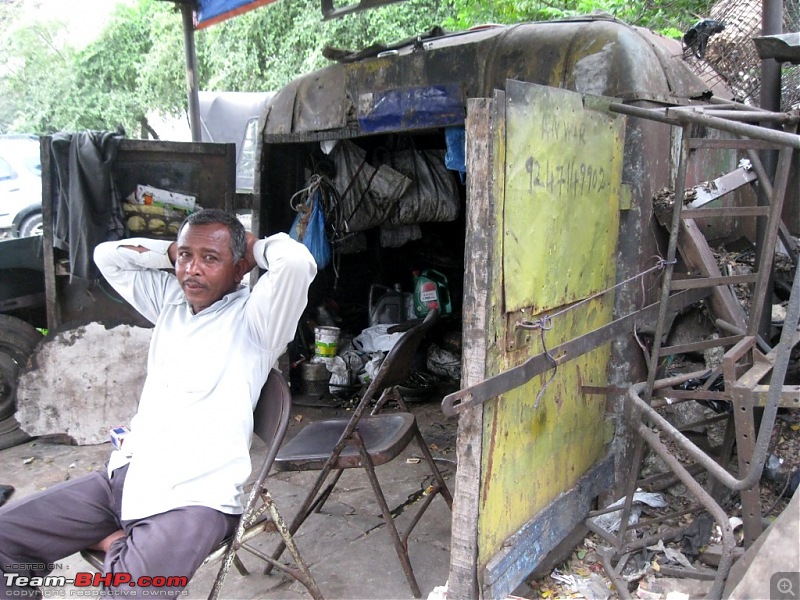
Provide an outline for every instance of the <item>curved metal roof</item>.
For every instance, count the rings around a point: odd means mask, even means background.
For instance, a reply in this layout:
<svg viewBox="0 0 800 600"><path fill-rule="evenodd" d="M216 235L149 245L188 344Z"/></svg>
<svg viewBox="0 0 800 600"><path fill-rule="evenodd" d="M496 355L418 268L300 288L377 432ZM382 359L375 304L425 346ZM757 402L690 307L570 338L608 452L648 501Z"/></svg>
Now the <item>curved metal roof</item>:
<svg viewBox="0 0 800 600"><path fill-rule="evenodd" d="M440 109L450 113L460 105L463 113L467 98L491 96L493 89L504 89L506 80L511 79L570 89L582 93L619 98L626 102L649 100L669 104L679 104L711 93L709 88L682 59L682 44L641 28L629 26L606 15L593 15L585 18L504 26L487 26L476 30L416 40L382 50L375 55L332 65L294 80L275 94L267 116L264 133L267 141L351 136L368 133L363 117L374 110L399 111L394 116L398 130L437 125L435 115L409 122L406 118L434 96L441 106L445 98L449 106Z"/></svg>

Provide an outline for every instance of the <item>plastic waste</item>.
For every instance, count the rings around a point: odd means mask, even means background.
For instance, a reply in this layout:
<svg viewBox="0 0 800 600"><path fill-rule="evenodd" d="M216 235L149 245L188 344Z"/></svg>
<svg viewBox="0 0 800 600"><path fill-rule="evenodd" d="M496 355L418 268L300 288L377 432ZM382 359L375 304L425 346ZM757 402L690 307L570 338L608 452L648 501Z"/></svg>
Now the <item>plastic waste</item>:
<svg viewBox="0 0 800 600"><path fill-rule="evenodd" d="M393 289L378 284L374 284L370 287L369 302L369 322L370 326L382 324L394 324L399 323L405 320L405 299L400 284L395 284ZM379 296L377 296L377 291L381 289L385 291Z"/></svg>

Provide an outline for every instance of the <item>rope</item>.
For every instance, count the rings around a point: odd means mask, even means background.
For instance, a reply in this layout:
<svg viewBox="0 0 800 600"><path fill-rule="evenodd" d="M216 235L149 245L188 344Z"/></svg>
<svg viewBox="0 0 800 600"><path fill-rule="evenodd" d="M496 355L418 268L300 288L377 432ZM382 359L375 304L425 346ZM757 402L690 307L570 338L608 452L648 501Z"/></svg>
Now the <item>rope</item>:
<svg viewBox="0 0 800 600"><path fill-rule="evenodd" d="M535 320L522 320L516 323L517 328L540 331L540 337L544 353L554 367L551 375L537 394L533 409L538 408L539 401L557 373L558 363L548 350L545 340L545 332L551 330L553 326L552 322L554 318L562 315L631 282L638 280L643 281L645 276L655 271L663 270L666 266L677 264L677 259L667 260L655 255L656 264L650 268L618 283L613 286L597 292L559 311L541 317Z"/></svg>
<svg viewBox="0 0 800 600"><path fill-rule="evenodd" d="M309 178L305 186L293 194L289 200L290 209L309 216L316 202L322 210L325 221L326 234L331 246L332 258L331 265L334 272L334 291L338 285L340 256L338 246L349 234L342 227L344 222L342 218L340 196L333 184L326 176L314 172ZM303 234L307 225L301 220L298 233Z"/></svg>

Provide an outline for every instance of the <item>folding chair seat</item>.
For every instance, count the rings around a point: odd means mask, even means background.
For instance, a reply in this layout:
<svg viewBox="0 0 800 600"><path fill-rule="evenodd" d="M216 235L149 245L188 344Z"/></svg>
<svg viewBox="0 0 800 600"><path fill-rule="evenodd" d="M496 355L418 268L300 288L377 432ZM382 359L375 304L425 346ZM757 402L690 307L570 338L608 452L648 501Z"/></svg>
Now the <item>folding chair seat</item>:
<svg viewBox="0 0 800 600"><path fill-rule="evenodd" d="M419 429L414 415L410 412L395 387L408 377L419 344L439 316L435 309L425 319L404 333L388 354L350 417L316 421L309 424L281 448L275 460L275 470L280 471L297 471L320 470L319 474L289 529L290 534L294 534L311 513L319 510L332 492L344 469L363 468L368 477L410 588L415 597L421 597L421 592L413 572L408 550L408 537L436 495L441 495L452 510L452 497ZM401 536L398 531L374 467L390 462L399 456L412 441L416 443L433 477L433 482L410 524ZM390 398L400 405L401 412L379 413L381 409ZM277 560L285 548L281 543L271 557ZM369 415L363 414L376 397L378 401ZM322 490L330 474L330 484Z"/></svg>
<svg viewBox="0 0 800 600"><path fill-rule="evenodd" d="M266 486L266 480L287 430L292 402L290 390L282 374L273 368L262 390L254 414L254 434L262 440L267 447L265 456L245 505L244 510L233 537L225 541L207 557L203 564L210 564L222 558L222 563L209 596L209 600L218 598L223 584L231 565L234 564L241 575L247 575L248 571L237 555L238 550L246 550L267 563L266 573L275 566L304 585L315 600L322 600L323 597L299 552ZM261 533L277 531L281 536L283 545L287 545L295 565L286 565L256 549L247 542ZM104 553L92 550L85 550L80 553L92 566L101 571L104 565Z"/></svg>

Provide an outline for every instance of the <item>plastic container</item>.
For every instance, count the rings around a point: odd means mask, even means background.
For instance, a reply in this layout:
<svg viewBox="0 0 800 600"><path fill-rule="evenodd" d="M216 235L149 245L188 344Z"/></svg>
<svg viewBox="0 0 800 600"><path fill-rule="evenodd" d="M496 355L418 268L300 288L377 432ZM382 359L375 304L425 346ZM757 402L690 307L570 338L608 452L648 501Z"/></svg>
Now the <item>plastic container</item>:
<svg viewBox="0 0 800 600"><path fill-rule="evenodd" d="M414 311L417 317L425 317L432 310L438 308L442 315L452 313L452 307L446 275L432 269L426 269L421 272L417 271L414 272L415 287L414 296Z"/></svg>
<svg viewBox="0 0 800 600"><path fill-rule="evenodd" d="M369 322L371 327L380 324L394 324L399 323L405 320L405 298L401 288L400 284L395 284L393 289L378 284L374 284L370 287L369 302ZM384 290L382 295L376 298L376 294L380 289Z"/></svg>
<svg viewBox="0 0 800 600"><path fill-rule="evenodd" d="M315 353L317 357L324 358L332 358L336 356L340 331L339 327L321 326L315 327Z"/></svg>

